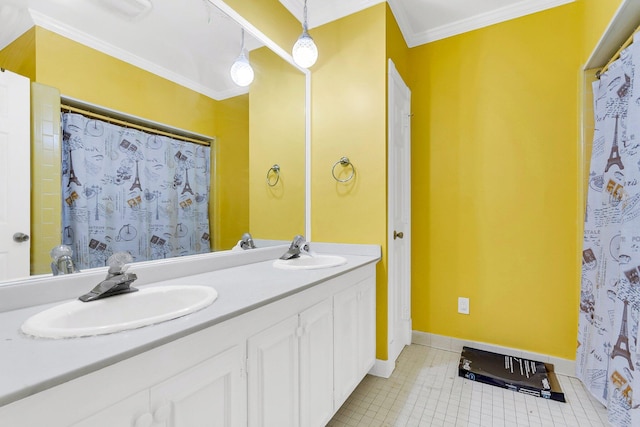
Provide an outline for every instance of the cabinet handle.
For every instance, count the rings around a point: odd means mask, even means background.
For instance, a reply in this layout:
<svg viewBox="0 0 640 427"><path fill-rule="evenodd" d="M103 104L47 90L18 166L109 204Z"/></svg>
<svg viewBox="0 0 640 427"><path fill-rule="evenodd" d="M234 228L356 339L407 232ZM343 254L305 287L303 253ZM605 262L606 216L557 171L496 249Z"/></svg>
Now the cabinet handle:
<svg viewBox="0 0 640 427"><path fill-rule="evenodd" d="M402 239L404 236L403 232L398 232L394 230L394 234L393 237L395 241L398 238Z"/></svg>
<svg viewBox="0 0 640 427"><path fill-rule="evenodd" d="M141 415L135 420L134 427L149 427L151 426L153 422L153 418L151 414L147 412Z"/></svg>
<svg viewBox="0 0 640 427"><path fill-rule="evenodd" d="M159 406L154 412L153 417L156 422L160 422L164 421L168 419L171 413L171 409L170 405L167 403Z"/></svg>

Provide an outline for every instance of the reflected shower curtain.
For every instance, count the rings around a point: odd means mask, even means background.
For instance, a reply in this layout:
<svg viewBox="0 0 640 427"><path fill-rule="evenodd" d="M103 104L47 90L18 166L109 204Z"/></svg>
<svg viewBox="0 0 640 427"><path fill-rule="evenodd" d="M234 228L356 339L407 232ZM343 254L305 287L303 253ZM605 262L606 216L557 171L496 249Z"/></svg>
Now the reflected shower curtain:
<svg viewBox="0 0 640 427"><path fill-rule="evenodd" d="M584 230L578 340L576 363L578 376L595 397L607 406L609 421L616 426L640 426L640 364L638 324L640 312L640 83L635 73L640 59L640 43L634 43L622 53L621 57L593 84L595 119L595 130L593 142Z"/></svg>
<svg viewBox="0 0 640 427"><path fill-rule="evenodd" d="M136 261L157 259L209 252L210 242L208 214L210 171L210 148L93 119L75 113L62 113L63 136L62 153L62 201L63 243L73 248L75 265L81 269L104 266L109 256L116 252L129 252Z"/></svg>

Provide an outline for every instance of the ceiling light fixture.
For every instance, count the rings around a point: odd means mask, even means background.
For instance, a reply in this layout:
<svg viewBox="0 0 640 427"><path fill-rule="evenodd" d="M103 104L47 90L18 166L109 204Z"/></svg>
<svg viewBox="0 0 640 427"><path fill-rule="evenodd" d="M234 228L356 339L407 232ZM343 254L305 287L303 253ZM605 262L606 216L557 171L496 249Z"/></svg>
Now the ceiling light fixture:
<svg viewBox="0 0 640 427"><path fill-rule="evenodd" d="M318 57L318 50L312 38L308 33L307 16L307 0L304 0L303 32L302 33L294 45L292 51L292 55L295 63L301 67L308 68L315 64Z"/></svg>
<svg viewBox="0 0 640 427"><path fill-rule="evenodd" d="M245 87L251 84L254 79L254 72L249 62L248 55L248 51L246 51L244 44L244 28L242 30L241 53L232 65L230 71L230 76L234 83L241 87Z"/></svg>

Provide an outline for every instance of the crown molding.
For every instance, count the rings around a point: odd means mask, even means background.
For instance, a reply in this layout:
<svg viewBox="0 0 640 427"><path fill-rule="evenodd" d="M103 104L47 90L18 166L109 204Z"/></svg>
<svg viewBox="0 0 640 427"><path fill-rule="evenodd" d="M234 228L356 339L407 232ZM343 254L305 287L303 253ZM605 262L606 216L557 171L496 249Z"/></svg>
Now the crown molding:
<svg viewBox="0 0 640 427"><path fill-rule="evenodd" d="M156 75L216 100L224 99L229 96L233 96L247 92L245 88L241 88L237 94L235 90L229 91L219 92L145 59L96 38L88 34L78 30L38 12L32 9L28 10L35 24L41 27L86 46L118 59Z"/></svg>
<svg viewBox="0 0 640 427"><path fill-rule="evenodd" d="M573 2L576 0L526 0L466 19L461 20L429 30L417 33L411 32L408 17L397 14L401 8L393 6L400 0L389 0L390 5L399 24L408 46L413 47L464 33L538 12Z"/></svg>

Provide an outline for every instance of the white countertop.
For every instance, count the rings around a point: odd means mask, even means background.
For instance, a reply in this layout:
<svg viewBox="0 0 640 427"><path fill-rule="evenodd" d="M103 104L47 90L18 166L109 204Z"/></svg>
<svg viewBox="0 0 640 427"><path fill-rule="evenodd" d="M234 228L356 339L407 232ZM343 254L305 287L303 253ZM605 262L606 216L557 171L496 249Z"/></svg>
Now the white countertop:
<svg viewBox="0 0 640 427"><path fill-rule="evenodd" d="M218 293L218 298L212 305L186 316L147 327L100 336L65 339L45 339L26 336L20 330L22 323L30 316L61 303L59 301L0 312L0 406L4 405L97 370L237 316L309 288L334 277L380 260L380 247L368 245L342 245L318 244L313 248L320 253L338 254L347 258L347 264L336 267L312 270L282 270L273 267L273 250L264 252L263 258L269 259L256 262L254 255L251 263L152 283L135 282L134 287L177 285L201 285L214 287ZM84 287L88 290L98 283L89 283ZM206 262L214 264L217 258L213 257ZM137 272L135 263L129 271ZM0 299L4 291L0 286ZM52 286L44 281L42 286Z"/></svg>

